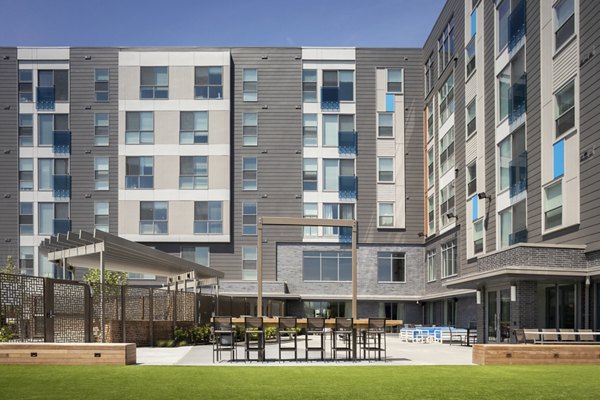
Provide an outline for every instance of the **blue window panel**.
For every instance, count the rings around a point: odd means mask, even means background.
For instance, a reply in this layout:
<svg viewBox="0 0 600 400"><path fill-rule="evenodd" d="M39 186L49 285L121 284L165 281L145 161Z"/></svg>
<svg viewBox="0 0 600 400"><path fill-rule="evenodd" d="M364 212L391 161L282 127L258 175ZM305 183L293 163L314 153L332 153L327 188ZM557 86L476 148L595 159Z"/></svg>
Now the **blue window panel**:
<svg viewBox="0 0 600 400"><path fill-rule="evenodd" d="M477 220L479 216L478 209L478 195L474 195L472 198L472 219L473 221Z"/></svg>
<svg viewBox="0 0 600 400"><path fill-rule="evenodd" d="M477 14L477 10L475 9L474 8L471 14L471 37L473 37L476 33L476 28Z"/></svg>
<svg viewBox="0 0 600 400"><path fill-rule="evenodd" d="M386 94L386 112L394 112L395 110L395 95L393 94Z"/></svg>
<svg viewBox="0 0 600 400"><path fill-rule="evenodd" d="M564 138L553 145L553 179L564 175L564 166L565 162L564 157Z"/></svg>

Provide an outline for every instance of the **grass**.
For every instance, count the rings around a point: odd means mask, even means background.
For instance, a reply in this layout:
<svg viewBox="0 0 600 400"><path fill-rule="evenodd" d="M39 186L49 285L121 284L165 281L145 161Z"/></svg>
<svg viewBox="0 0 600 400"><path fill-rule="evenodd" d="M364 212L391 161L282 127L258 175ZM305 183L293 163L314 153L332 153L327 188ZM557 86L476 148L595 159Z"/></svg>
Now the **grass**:
<svg viewBox="0 0 600 400"><path fill-rule="evenodd" d="M126 366L120 367L0 366L0 399L145 399L256 399L396 399L411 398L420 399L597 399L600 392L599 366L517 366L510 367L450 366L427 366L289 367L228 367Z"/></svg>

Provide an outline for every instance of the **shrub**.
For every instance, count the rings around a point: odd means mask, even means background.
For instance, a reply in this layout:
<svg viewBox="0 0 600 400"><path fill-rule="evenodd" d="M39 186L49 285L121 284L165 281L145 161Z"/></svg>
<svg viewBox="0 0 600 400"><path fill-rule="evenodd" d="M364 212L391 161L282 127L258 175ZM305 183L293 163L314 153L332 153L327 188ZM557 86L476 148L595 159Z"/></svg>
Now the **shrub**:
<svg viewBox="0 0 600 400"><path fill-rule="evenodd" d="M265 330L265 338L268 339L275 339L277 336L277 332L278 332L276 327L267 327Z"/></svg>
<svg viewBox="0 0 600 400"><path fill-rule="evenodd" d="M14 339L15 335L11 326L7 325L0 328L0 342L7 342Z"/></svg>

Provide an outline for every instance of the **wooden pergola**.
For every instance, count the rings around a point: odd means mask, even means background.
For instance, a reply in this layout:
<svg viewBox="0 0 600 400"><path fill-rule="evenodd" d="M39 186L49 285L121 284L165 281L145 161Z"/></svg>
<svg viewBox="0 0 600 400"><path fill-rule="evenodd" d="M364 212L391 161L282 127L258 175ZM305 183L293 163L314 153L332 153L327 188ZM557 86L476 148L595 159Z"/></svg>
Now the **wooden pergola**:
<svg viewBox="0 0 600 400"><path fill-rule="evenodd" d="M352 228L351 250L352 254L352 318L357 319L357 220L320 219L281 217L270 217L264 216L258 218L257 229L257 316L262 316L262 287L263 281L262 258L263 226L279 225L280 226L303 226L340 227Z"/></svg>

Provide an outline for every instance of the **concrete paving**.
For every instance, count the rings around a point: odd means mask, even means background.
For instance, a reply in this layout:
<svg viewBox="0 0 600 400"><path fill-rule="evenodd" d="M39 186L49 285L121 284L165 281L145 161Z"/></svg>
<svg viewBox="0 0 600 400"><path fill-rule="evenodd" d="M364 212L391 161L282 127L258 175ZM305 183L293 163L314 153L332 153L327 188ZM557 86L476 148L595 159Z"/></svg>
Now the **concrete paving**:
<svg viewBox="0 0 600 400"><path fill-rule="evenodd" d="M472 365L472 347L435 343L411 343L401 342L397 334L387 334L387 361L368 361L364 360L352 361L344 360L332 361L329 339L327 341L325 361L318 359L321 353L311 352L309 361L305 361L305 336L298 337L298 360L293 362L293 352L285 352L283 356L292 360L279 361L278 343L266 343L266 362L245 361L244 343L238 343L237 352L237 360L229 361L229 353L222 353L223 360L213 363L212 350L212 345L188 346L176 348L137 348L137 363L143 365L149 365L226 366L314 366L323 365L327 366L340 365L348 366L353 365L389 365L398 366L421 365ZM340 352L337 357L344 358L345 354ZM251 353L251 357L256 358L256 353ZM309 339L316 344L316 338Z"/></svg>

